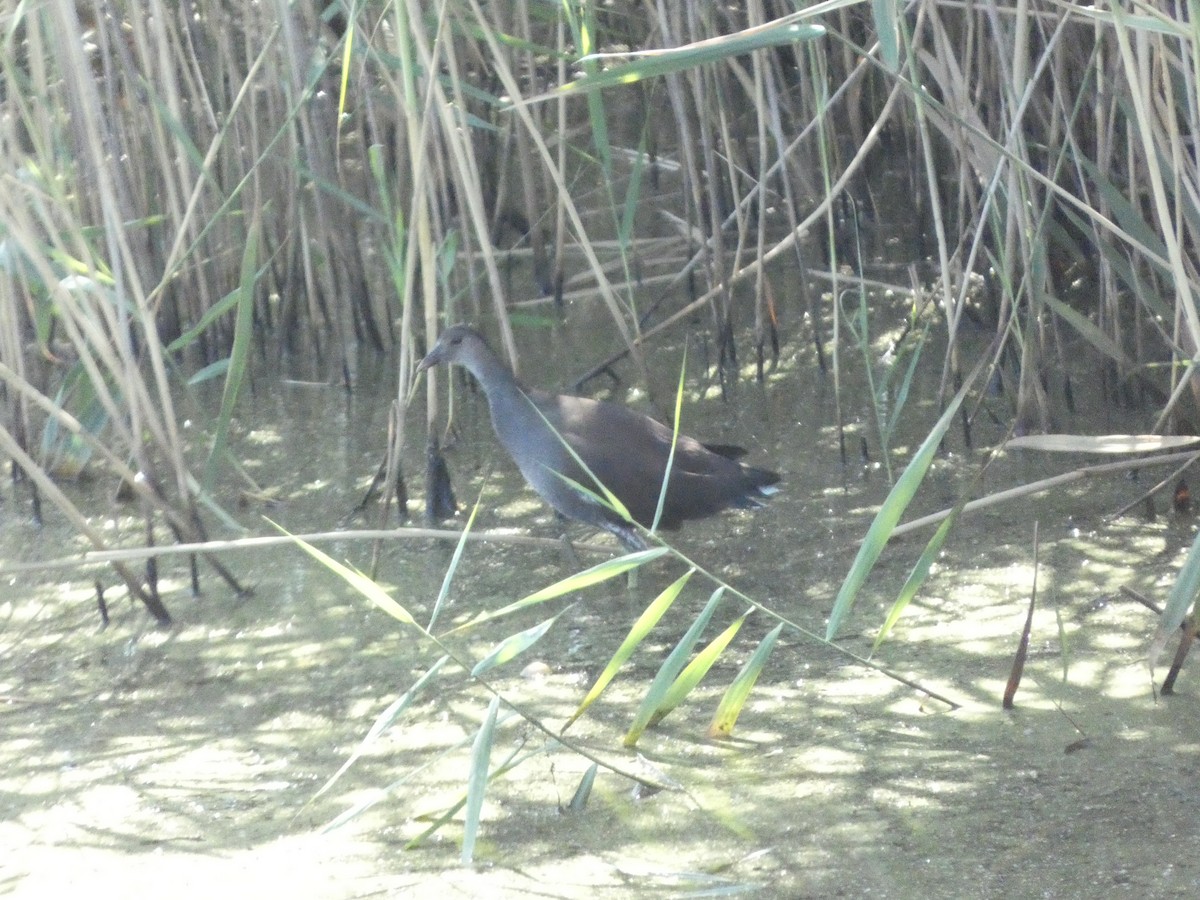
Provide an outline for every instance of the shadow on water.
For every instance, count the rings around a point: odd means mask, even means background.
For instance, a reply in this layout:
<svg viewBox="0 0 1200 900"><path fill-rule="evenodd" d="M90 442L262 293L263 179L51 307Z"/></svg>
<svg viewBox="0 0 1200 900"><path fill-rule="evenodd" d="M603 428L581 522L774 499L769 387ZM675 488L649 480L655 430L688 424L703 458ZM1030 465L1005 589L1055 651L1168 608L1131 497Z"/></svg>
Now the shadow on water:
<svg viewBox="0 0 1200 900"><path fill-rule="evenodd" d="M0 890L23 896L120 884L126 893L168 882L176 896L287 890L298 896L347 896L378 892L500 896L755 890L785 896L1195 895L1200 866L1186 848L1195 836L1194 793L1200 738L1187 669L1177 697L1155 700L1143 656L1153 621L1117 594L1122 583L1160 597L1192 528L1176 519L1107 521L1140 487L1114 479L965 517L928 584L876 658L882 665L962 704L956 711L810 640L784 635L728 742L703 737L720 692L773 622L758 614L694 696L628 753L619 744L649 680L712 588L696 584L569 736L633 770L680 787L637 800L628 781L603 772L585 811L562 813L587 765L569 751L545 752L489 788L476 869L458 869L457 824L412 852L400 849L463 792L469 750L489 697L459 672L440 679L325 797L304 805L358 744L375 716L440 656L291 547L228 557L257 593L241 602L208 579L204 598L188 599L183 565L164 564L166 599L178 623L169 633L150 630L139 607L114 602L112 626L97 634L92 592L77 576L10 585L1 607L0 836ZM767 606L817 632L887 483L878 465L841 470L828 394L803 346L793 346L787 391L741 384L734 402L689 396L685 429L709 440L743 443L785 473L785 491L766 509L701 522L678 535L677 546ZM388 397L295 387L271 395L239 438L248 465L262 483L281 486L282 501L268 513L294 532L325 528L354 505L381 452ZM533 651L497 677L504 694L555 728L570 715L645 604L681 572L677 563L659 563L633 589L614 581L589 591ZM469 546L443 625L501 606L572 571L558 552L499 544ZM399 601L426 619L451 553L426 541L395 541L384 554L383 581ZM890 547L861 598L842 643L863 656L925 540L920 535ZM488 479L479 527L557 536L559 526L505 462ZM460 403L459 440L450 457L462 497L474 496L496 453L481 397ZM1030 663L1013 713L998 708L1032 585L1031 520L1041 519L1042 548ZM976 455L953 450L938 460L913 516L951 505ZM8 522L6 559L71 552L51 522L41 535ZM498 640L551 614L542 607L455 638L476 659ZM991 488L1042 478L1051 463L1017 454L998 461L987 474ZM352 803L406 775L392 797L332 836L314 832ZM516 746L538 747L545 738L516 720L501 729L493 762ZM367 566L366 544L326 546L332 556ZM932 419L932 385L920 385L921 420ZM663 353L661 379L671 385L675 362ZM730 600L714 632L742 609ZM871 438L864 413L851 424ZM546 666L519 674L531 658Z"/></svg>

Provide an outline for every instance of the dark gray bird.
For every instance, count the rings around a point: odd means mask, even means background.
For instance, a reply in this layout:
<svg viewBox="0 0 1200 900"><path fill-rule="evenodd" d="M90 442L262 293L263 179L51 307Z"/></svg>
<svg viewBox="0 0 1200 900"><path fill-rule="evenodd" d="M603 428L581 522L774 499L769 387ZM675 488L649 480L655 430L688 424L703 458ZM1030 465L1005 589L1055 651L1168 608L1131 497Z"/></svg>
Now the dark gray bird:
<svg viewBox="0 0 1200 900"><path fill-rule="evenodd" d="M561 515L610 531L630 550L647 547L638 531L615 512L572 486L565 478L603 496L592 475L622 502L635 522L649 528L653 521L672 443L672 430L651 418L619 405L575 396L556 395L523 387L477 331L466 325L454 325L443 332L433 348L418 365L418 373L442 362L464 366L484 388L495 433L530 485ZM678 437L659 528L676 530L683 520L707 517L729 507L759 507L762 499L775 492L779 474L738 463L742 448L704 444L681 433ZM588 475L562 443L566 442L592 473Z"/></svg>

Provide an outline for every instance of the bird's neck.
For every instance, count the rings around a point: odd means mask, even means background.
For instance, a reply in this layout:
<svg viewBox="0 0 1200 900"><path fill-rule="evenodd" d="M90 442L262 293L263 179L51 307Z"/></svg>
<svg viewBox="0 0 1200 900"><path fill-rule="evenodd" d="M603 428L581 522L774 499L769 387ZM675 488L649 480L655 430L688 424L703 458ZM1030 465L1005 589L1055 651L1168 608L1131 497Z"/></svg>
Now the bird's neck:
<svg viewBox="0 0 1200 900"><path fill-rule="evenodd" d="M571 465L554 429L555 416L553 398L541 391L526 391L510 370L496 358L486 359L476 357L470 369L485 391L491 420L496 437L530 484L557 509L561 506L551 497L561 492L562 484L554 473Z"/></svg>
<svg viewBox="0 0 1200 900"><path fill-rule="evenodd" d="M526 433L541 426L541 420L532 403L526 390L503 361L492 352L473 357L464 363L486 394L493 425L503 444L508 447L520 442Z"/></svg>
<svg viewBox="0 0 1200 900"><path fill-rule="evenodd" d="M464 364L484 390L490 401L508 397L519 396L524 390L513 373L494 353L481 354Z"/></svg>

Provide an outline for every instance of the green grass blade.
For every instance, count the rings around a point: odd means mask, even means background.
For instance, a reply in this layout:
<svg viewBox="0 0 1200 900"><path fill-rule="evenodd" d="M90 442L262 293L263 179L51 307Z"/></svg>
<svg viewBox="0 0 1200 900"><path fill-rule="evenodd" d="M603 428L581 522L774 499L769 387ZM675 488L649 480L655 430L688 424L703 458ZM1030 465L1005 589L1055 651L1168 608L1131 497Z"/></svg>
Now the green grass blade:
<svg viewBox="0 0 1200 900"><path fill-rule="evenodd" d="M365 201L350 191L322 176L317 172L298 162L293 162L294 171L303 177L305 181L309 181L323 192L339 202L344 204L354 212L362 217L364 221L379 226L386 226L390 223L383 216L377 207Z"/></svg>
<svg viewBox="0 0 1200 900"><path fill-rule="evenodd" d="M941 550L965 503L965 499L957 505L940 525L911 571L909 576L893 604L872 646L872 653L876 652L917 592L927 579L933 562Z"/></svg>
<svg viewBox="0 0 1200 900"><path fill-rule="evenodd" d="M450 659L450 656L442 656L406 691L394 701L376 718L367 734L345 762L310 799L310 803L326 793L359 758L372 743L390 727Z"/></svg>
<svg viewBox="0 0 1200 900"><path fill-rule="evenodd" d="M1102 240L1092 245L1117 278L1142 305L1150 309L1154 315L1169 318L1172 314L1172 306L1156 288L1156 280L1145 275L1139 267L1136 271L1132 260L1126 250L1124 240L1119 244L1114 241ZM1087 221L1068 205L1060 206L1062 214L1085 234L1090 230ZM1150 257L1140 256L1145 262L1163 272L1167 271L1161 260Z"/></svg>
<svg viewBox="0 0 1200 900"><path fill-rule="evenodd" d="M472 749L471 767L468 780L462 849L460 859L464 866L472 863L478 832L483 802L488 780L489 761L495 732L495 726L499 705L499 695L493 695L483 723L480 728Z"/></svg>
<svg viewBox="0 0 1200 900"><path fill-rule="evenodd" d="M1153 667L1170 639L1177 632L1189 609L1200 596L1200 534L1198 534L1191 547L1169 595L1158 626L1148 651L1149 664Z"/></svg>
<svg viewBox="0 0 1200 900"><path fill-rule="evenodd" d="M643 176L648 158L647 148L650 129L648 120L642 130L636 155L634 159L624 197L622 214L618 227L618 242L623 252L630 247L633 240L634 227L642 193Z"/></svg>
<svg viewBox="0 0 1200 900"><path fill-rule="evenodd" d="M1091 19L1106 25L1112 25L1119 21L1131 30L1157 33L1187 41L1194 41L1194 34L1191 30L1191 25L1185 18L1177 19L1168 15L1152 16L1129 15L1123 8L1119 12L1096 6L1072 6L1072 14L1085 19Z"/></svg>
<svg viewBox="0 0 1200 900"><path fill-rule="evenodd" d="M387 221L394 221L396 214L392 207L391 184L384 146L380 144L371 144L367 149L368 166L376 186L378 203L382 211L381 216Z"/></svg>
<svg viewBox="0 0 1200 900"><path fill-rule="evenodd" d="M377 584L364 574L333 559L323 552L310 544L292 535L284 528L268 518L268 522L298 545L303 550L327 568L339 576L361 594L385 612L404 624L420 628L415 620L404 607L393 599Z"/></svg>
<svg viewBox="0 0 1200 900"><path fill-rule="evenodd" d="M1039 301L1047 306L1054 314L1065 321L1097 350L1126 367L1133 369L1134 364L1113 338L1106 333L1089 317L1077 311L1069 305L1048 292L1038 291Z"/></svg>
<svg viewBox="0 0 1200 900"><path fill-rule="evenodd" d="M646 608L631 628L628 634L577 709L563 726L563 732L599 697L637 647L657 624L681 592L695 571L694 567L661 592Z"/></svg>
<svg viewBox="0 0 1200 900"><path fill-rule="evenodd" d="M464 807L468 799L464 794L454 804L433 820L423 832L413 838L405 845L404 850L412 849L424 842L424 840L439 830L446 824L452 820L455 814Z"/></svg>
<svg viewBox="0 0 1200 900"><path fill-rule="evenodd" d="M658 500L650 531L652 535L657 530L665 504L671 474L678 442L686 369L686 344L685 346L675 400L671 443L668 458L660 488Z"/></svg>
<svg viewBox="0 0 1200 900"><path fill-rule="evenodd" d="M457 799L455 803L438 815L424 831L407 842L404 846L405 850L413 849L453 819L454 815L466 805L468 800L467 794L465 793ZM522 750L519 746L514 748L505 761L495 768L488 777L489 781L505 774L533 754L526 754L517 759ZM500 720L501 725L511 718L511 713ZM386 790L390 793L398 784L392 784ZM426 814L416 817L423 821L429 818Z"/></svg>
<svg viewBox="0 0 1200 900"><path fill-rule="evenodd" d="M568 805L567 809L572 812L580 812L585 808L591 793L595 778L598 771L598 764L594 762L587 769L582 778Z"/></svg>
<svg viewBox="0 0 1200 900"><path fill-rule="evenodd" d="M480 614L468 622L453 629L450 634L505 616L524 608L559 597L570 592L583 590L640 567L669 552L664 546L643 551L639 551L609 560L555 583L498 610Z"/></svg>
<svg viewBox="0 0 1200 900"><path fill-rule="evenodd" d="M471 669L471 677L477 677L492 669L509 662L540 640L555 623L566 609L564 609L552 617L530 628L505 638L486 656Z"/></svg>
<svg viewBox="0 0 1200 900"><path fill-rule="evenodd" d="M728 737L732 732L737 719L751 690L767 660L783 627L782 622L766 635L724 694L708 730L709 737Z"/></svg>
<svg viewBox="0 0 1200 900"><path fill-rule="evenodd" d="M784 19L767 25L678 47L659 50L628 63L616 65L594 74L589 74L561 86L547 97L555 97L619 86L694 68L700 65L759 50L822 37L826 34L824 27L791 23ZM531 98L538 101L546 97Z"/></svg>
<svg viewBox="0 0 1200 900"><path fill-rule="evenodd" d="M224 376L228 372L230 360L227 358L223 358L203 367L187 379L188 386L195 386L216 378Z"/></svg>
<svg viewBox="0 0 1200 900"><path fill-rule="evenodd" d="M871 0L871 7L880 49L881 60L891 73L896 74L899 69L899 44L896 17L901 14L901 7L893 0Z"/></svg>
<svg viewBox="0 0 1200 900"><path fill-rule="evenodd" d="M626 522L633 522L632 517L624 505L591 470L576 451L558 431L532 399L526 395L526 399L534 410L571 456L575 462L599 490L599 493L557 471L548 467L549 471L571 487L590 499L614 511Z"/></svg>
<svg viewBox="0 0 1200 900"><path fill-rule="evenodd" d="M688 658L719 604L724 591L723 585L713 592L707 604L661 665L639 706L632 723L623 740L624 746L632 748L658 711L664 708L667 695L685 666ZM666 714L665 710L658 718Z"/></svg>
<svg viewBox="0 0 1200 900"><path fill-rule="evenodd" d="M446 571L426 630L432 633L437 619L448 595L453 578L456 573L467 542L467 539L482 503L483 488L480 492L458 541L456 547Z"/></svg>
<svg viewBox="0 0 1200 900"><path fill-rule="evenodd" d="M170 343L165 349L168 354L173 354L185 349L197 340L200 335L216 321L237 307L243 297L240 285L220 299L212 306L205 310L196 324ZM256 274L255 279L269 272L269 265L263 265Z"/></svg>
<svg viewBox="0 0 1200 900"><path fill-rule="evenodd" d="M905 510L917 492L956 413L989 357L985 354L960 388L896 482L872 523L836 598L830 613L826 631L826 640L833 641L853 605L859 592L877 561Z"/></svg>
<svg viewBox="0 0 1200 900"><path fill-rule="evenodd" d="M1122 230L1159 257L1166 260L1168 254L1166 245L1154 227L1147 223L1138 208L1128 199L1124 190L1118 186L1093 162L1085 156L1077 158L1080 165L1093 180ZM1125 108L1126 113L1133 113L1129 109Z"/></svg>
<svg viewBox="0 0 1200 900"><path fill-rule="evenodd" d="M601 482L587 469L586 465L570 446L563 441L564 445L579 464L584 468L586 473L601 490L595 491L556 470L546 468L563 482L586 498L616 513L618 517L629 523L633 523L632 516L622 502Z"/></svg>
<svg viewBox="0 0 1200 900"><path fill-rule="evenodd" d="M260 223L256 213L246 236L246 245L243 252L233 341L223 395L215 432L201 482L205 489L211 492L216 475L217 461L225 452L230 426L246 371L246 366L252 337L254 292Z"/></svg>
<svg viewBox="0 0 1200 900"><path fill-rule="evenodd" d="M907 403L912 384L917 372L917 366L922 354L923 349L927 346L929 333L932 326L932 319L927 319L919 337L917 338L899 386L896 391L890 412L887 417L885 436L885 447L891 447L895 429L902 419L903 411ZM888 377L889 382L892 374L889 370Z"/></svg>
<svg viewBox="0 0 1200 900"><path fill-rule="evenodd" d="M669 689L648 723L648 727L653 727L675 708L698 685L738 632L751 612L747 611L704 647L684 669Z"/></svg>
<svg viewBox="0 0 1200 900"><path fill-rule="evenodd" d="M602 95L595 90L587 93L588 116L591 127L592 141L603 172L605 185L611 185L613 180L613 170L612 149L609 137L607 124L608 120ZM582 58L580 63L584 71L584 78L594 77L600 73L599 64L590 56L595 50L591 35L596 35L595 4L585 3L579 7L583 17L580 32L581 42L579 46Z"/></svg>

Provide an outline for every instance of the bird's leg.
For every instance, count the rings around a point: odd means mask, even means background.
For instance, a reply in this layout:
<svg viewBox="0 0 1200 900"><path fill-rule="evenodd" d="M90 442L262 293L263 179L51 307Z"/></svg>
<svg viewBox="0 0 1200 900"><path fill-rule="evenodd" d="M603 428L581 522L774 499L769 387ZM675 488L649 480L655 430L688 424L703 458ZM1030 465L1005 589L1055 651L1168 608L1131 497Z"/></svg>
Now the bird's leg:
<svg viewBox="0 0 1200 900"><path fill-rule="evenodd" d="M636 552L648 549L647 543L633 526L627 523L606 521L601 523L603 528L611 533L618 539L628 552ZM627 588L631 593L636 589L638 568L632 568L627 574Z"/></svg>
<svg viewBox="0 0 1200 900"><path fill-rule="evenodd" d="M560 538L563 550L566 565L578 571L582 570L583 566L582 562L572 542L566 529L568 520L563 514L556 510L553 510L555 520L563 526L563 531Z"/></svg>
<svg viewBox="0 0 1200 900"><path fill-rule="evenodd" d="M605 521L600 525L618 539L628 552L636 552L648 549L648 545L635 528L630 524Z"/></svg>
<svg viewBox="0 0 1200 900"><path fill-rule="evenodd" d="M561 536L561 542L563 546L564 555L568 566L573 568L577 571L581 571L583 567L582 562L570 539L569 534L564 530Z"/></svg>

